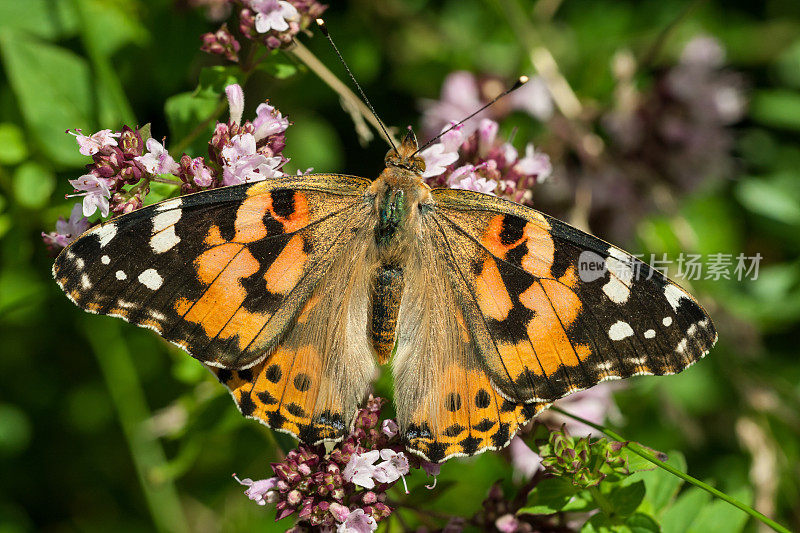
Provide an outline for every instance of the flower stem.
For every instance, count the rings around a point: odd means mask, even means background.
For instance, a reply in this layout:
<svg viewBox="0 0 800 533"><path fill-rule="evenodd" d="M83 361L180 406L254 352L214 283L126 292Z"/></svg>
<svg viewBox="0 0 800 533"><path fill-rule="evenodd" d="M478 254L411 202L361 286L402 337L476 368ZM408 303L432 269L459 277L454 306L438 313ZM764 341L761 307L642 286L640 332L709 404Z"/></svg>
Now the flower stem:
<svg viewBox="0 0 800 533"><path fill-rule="evenodd" d="M304 64L339 95L344 100L359 112L373 127L383 137L382 129L377 119L368 108L355 93L351 90L335 75L309 50L299 42L295 41L294 47L288 51ZM398 144L396 139L392 138L391 143Z"/></svg>
<svg viewBox="0 0 800 533"><path fill-rule="evenodd" d="M84 334L91 346L107 386L111 401L115 408L131 453L132 458L156 531L187 532L187 524L176 489L170 478L157 475L166 469L167 461L163 450L157 439L145 431L145 423L150 414L132 357L121 337L119 327L115 320L88 318L81 323Z"/></svg>
<svg viewBox="0 0 800 533"><path fill-rule="evenodd" d="M780 533L790 533L789 530L763 514L742 502L703 482L658 459L654 454L641 444L627 440L617 433L611 430L556 407L551 407L552 410L598 430L618 441L626 443L626 447L632 452L687 482L700 488L736 507Z"/></svg>

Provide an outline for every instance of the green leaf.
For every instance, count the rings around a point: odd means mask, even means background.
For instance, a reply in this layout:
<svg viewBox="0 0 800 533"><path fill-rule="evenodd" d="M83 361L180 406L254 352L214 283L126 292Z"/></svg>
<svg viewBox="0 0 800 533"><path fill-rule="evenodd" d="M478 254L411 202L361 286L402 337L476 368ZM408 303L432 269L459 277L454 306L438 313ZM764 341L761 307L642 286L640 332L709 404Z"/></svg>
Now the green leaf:
<svg viewBox="0 0 800 533"><path fill-rule="evenodd" d="M215 66L203 68L200 73L198 86L195 92L196 95L206 97L217 97L223 94L226 86L233 84L242 84L241 80L243 75L239 66L234 65L232 66Z"/></svg>
<svg viewBox="0 0 800 533"><path fill-rule="evenodd" d="M722 500L715 499L710 503L704 506L687 531L691 533L734 533L743 530L744 526L748 519L748 515L743 511ZM752 496L748 489L743 488L737 491L730 492L730 495L739 500L748 504L752 501Z"/></svg>
<svg viewBox="0 0 800 533"><path fill-rule="evenodd" d="M570 499L579 491L568 479L560 477L543 479L529 494L527 505L519 510L517 514L552 514L562 510L570 501Z"/></svg>
<svg viewBox="0 0 800 533"><path fill-rule="evenodd" d="M48 202L56 186L55 176L50 168L46 167L35 162L27 162L16 168L12 179L14 196L18 204L24 207L32 209L36 209L44 207Z"/></svg>
<svg viewBox="0 0 800 533"><path fill-rule="evenodd" d="M277 79L285 79L294 76L298 71L297 65L289 60L285 55L275 53L261 62L256 69L262 71Z"/></svg>
<svg viewBox="0 0 800 533"><path fill-rule="evenodd" d="M794 130L800 130L800 92L782 89L770 89L755 92L752 98L750 114L754 121L769 126Z"/></svg>
<svg viewBox="0 0 800 533"><path fill-rule="evenodd" d="M592 517L585 523L581 529L581 533L630 533L630 528L622 525L616 524L606 515L602 513L598 513Z"/></svg>
<svg viewBox="0 0 800 533"><path fill-rule="evenodd" d="M87 48L103 57L110 57L116 52L128 44L144 44L149 36L147 31L138 20L136 4L126 0L75 0L81 21L81 29ZM108 30L113 27L113 31Z"/></svg>
<svg viewBox="0 0 800 533"><path fill-rule="evenodd" d="M179 185L175 184L175 185L157 182L150 182L150 191L144 199L144 205L150 205L161 201L172 196L179 190ZM165 178L170 178L175 179L175 177L171 175L164 175Z"/></svg>
<svg viewBox="0 0 800 533"><path fill-rule="evenodd" d="M752 178L741 181L735 189L736 197L746 208L755 213L792 225L800 224L800 190L796 184L796 176L792 176L792 181L776 179L770 180Z"/></svg>
<svg viewBox="0 0 800 533"><path fill-rule="evenodd" d="M647 533L660 532L661 529L656 521L651 517L642 513L635 513L626 519L626 524L630 529L632 533Z"/></svg>
<svg viewBox="0 0 800 533"><path fill-rule="evenodd" d="M79 166L88 160L78 152L77 144L72 136L65 134L65 130L78 127L93 131L95 125L92 115L92 97L90 71L84 59L67 50L25 36L17 32L1 31L0 36L0 52L9 81L29 130L43 152L55 162L68 166Z"/></svg>
<svg viewBox="0 0 800 533"><path fill-rule="evenodd" d="M665 511L661 518L661 527L663 533L682 533L688 530L690 525L703 508L711 499L711 495L705 491L697 487L693 487L681 494L673 505Z"/></svg>
<svg viewBox="0 0 800 533"><path fill-rule="evenodd" d="M165 112L170 131L171 146L175 146L182 142L195 128L210 117L220 103L219 97L200 94L197 95L187 92L170 97L165 104ZM190 146L184 149L188 152L197 155L206 155L205 146L214 127L214 121L210 120L207 125L206 129L194 138Z"/></svg>
<svg viewBox="0 0 800 533"><path fill-rule="evenodd" d="M28 157L28 149L22 129L15 124L8 122L0 123L0 164L10 166L18 164Z"/></svg>
<svg viewBox="0 0 800 533"><path fill-rule="evenodd" d="M613 506L613 510L615 514L625 516L632 514L639 506L644 498L646 490L644 481L639 481L629 485L616 487L611 490L607 497Z"/></svg>
<svg viewBox="0 0 800 533"><path fill-rule="evenodd" d="M656 515L669 504L683 483L683 480L660 468L656 468L652 470L637 472L630 476L629 480L634 481L643 480L646 489L645 502L646 509ZM669 451L666 463L676 468L682 472L687 472L685 457L678 451Z"/></svg>
<svg viewBox="0 0 800 533"><path fill-rule="evenodd" d="M45 0L27 0L23 1L9 0L0 1L0 30L8 28L22 31L44 39L53 40L73 35L77 26L77 19L74 12L72 2Z"/></svg>

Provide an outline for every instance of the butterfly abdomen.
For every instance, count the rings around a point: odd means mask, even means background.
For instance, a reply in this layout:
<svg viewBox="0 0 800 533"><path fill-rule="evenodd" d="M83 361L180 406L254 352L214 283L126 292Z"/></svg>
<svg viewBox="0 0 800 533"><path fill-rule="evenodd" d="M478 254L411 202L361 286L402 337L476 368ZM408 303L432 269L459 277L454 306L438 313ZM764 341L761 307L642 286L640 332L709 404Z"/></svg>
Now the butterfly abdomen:
<svg viewBox="0 0 800 533"><path fill-rule="evenodd" d="M377 272L371 296L370 337L374 349L378 357L378 362L383 365L388 361L394 346L398 314L403 286L403 269L398 266L392 265L390 266L381 266Z"/></svg>

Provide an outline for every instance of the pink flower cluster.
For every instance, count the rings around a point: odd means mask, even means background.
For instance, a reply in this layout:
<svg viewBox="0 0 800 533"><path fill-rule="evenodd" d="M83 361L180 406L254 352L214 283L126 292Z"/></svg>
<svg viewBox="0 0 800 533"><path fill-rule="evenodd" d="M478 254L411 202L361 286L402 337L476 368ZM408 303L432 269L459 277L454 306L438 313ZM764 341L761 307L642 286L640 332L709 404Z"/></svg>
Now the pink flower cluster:
<svg viewBox="0 0 800 533"><path fill-rule="evenodd" d="M439 141L420 152L426 164L426 170L423 176L433 186L456 188L503 196L518 202L530 203L532 196L531 188L551 175L552 167L548 156L535 150L532 144L526 145L525 154L521 157L511 143L498 137L499 125L493 120L484 118L480 121L477 129L467 136L464 125L446 126Z"/></svg>
<svg viewBox="0 0 800 533"><path fill-rule="evenodd" d="M289 46L297 34L308 27L310 23L323 14L328 7L314 0L228 0L229 5L239 5L238 20L238 28L245 38L262 44L271 50ZM202 37L202 51L223 56L230 61L239 61L238 53L241 47L240 43L228 29L227 24L223 24L216 32L205 33Z"/></svg>
<svg viewBox="0 0 800 533"><path fill-rule="evenodd" d="M329 531L350 532L369 532L377 529L377 523L388 517L393 511L386 503L386 492L401 479L407 492L405 477L412 467L421 468L430 475L439 475L439 466L406 455L400 442L397 423L391 419L385 419L379 424L379 416L384 400L370 397L365 407L358 412L352 433L327 455L323 446L311 447L302 445L288 453L285 461L271 464L275 477L257 481L249 479L236 480L248 487L244 493L258 504L275 503L279 520L296 513L298 518L297 529L309 526Z"/></svg>
<svg viewBox="0 0 800 533"><path fill-rule="evenodd" d="M86 218L99 211L103 218L112 213L127 213L141 207L153 181L157 181L179 185L181 194L217 187L252 182L284 175L281 169L289 160L282 155L285 144L285 132L291 123L276 108L266 103L259 104L254 121L243 121L244 97L242 88L234 83L226 88L231 117L227 123L217 123L208 147L208 157L191 157L184 153L178 162L171 156L163 144L154 138L143 139L141 132L125 125L120 133L106 129L88 136L78 131L70 133L76 137L80 153L92 157L93 162L87 166L87 173L74 180L69 180L76 192L75 196L82 196L81 211L74 208L69 220L58 220L55 232L41 234L46 244L55 254L91 226Z"/></svg>

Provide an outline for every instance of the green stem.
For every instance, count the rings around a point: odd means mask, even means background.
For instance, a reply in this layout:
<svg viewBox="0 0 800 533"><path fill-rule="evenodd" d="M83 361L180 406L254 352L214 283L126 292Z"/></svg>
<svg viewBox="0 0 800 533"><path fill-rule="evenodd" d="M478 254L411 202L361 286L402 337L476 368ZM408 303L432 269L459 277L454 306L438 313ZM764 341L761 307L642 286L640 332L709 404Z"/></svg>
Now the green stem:
<svg viewBox="0 0 800 533"><path fill-rule="evenodd" d="M626 443L626 447L632 452L687 482L700 488L736 507L780 533L791 533L789 530L763 514L740 501L693 477L660 460L650 450L638 443L629 441L617 433L611 430L556 407L551 407L552 410L600 431L617 441Z"/></svg>
<svg viewBox="0 0 800 533"><path fill-rule="evenodd" d="M87 317L81 324L84 334L91 346L101 371L130 449L135 468L156 529L163 532L187 532L187 524L176 489L170 478L157 474L167 470L167 461L163 450L157 439L146 432L145 423L150 414L132 357L121 336L119 326L114 320Z"/></svg>

